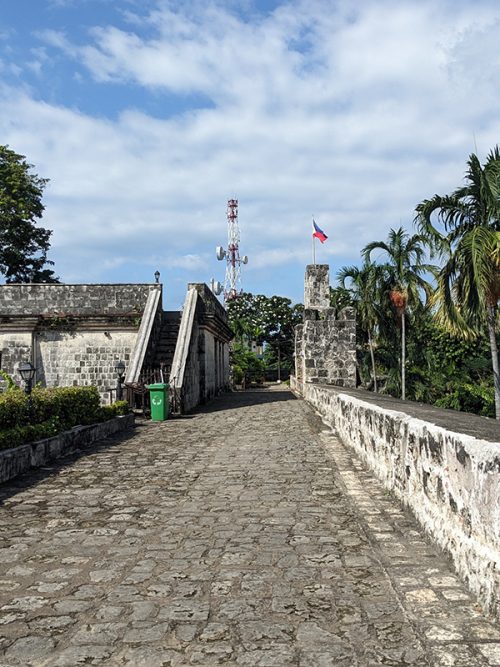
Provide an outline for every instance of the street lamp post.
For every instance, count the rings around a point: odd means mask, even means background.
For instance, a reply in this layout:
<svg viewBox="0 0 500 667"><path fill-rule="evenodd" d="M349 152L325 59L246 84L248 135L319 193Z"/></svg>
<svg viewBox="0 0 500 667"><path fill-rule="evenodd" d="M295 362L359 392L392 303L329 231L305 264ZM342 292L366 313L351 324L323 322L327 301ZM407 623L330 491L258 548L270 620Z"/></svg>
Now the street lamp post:
<svg viewBox="0 0 500 667"><path fill-rule="evenodd" d="M27 414L28 422L31 423L32 413L32 400L31 396L33 381L35 376L36 370L34 366L28 361L20 363L18 367L18 371L25 385L25 391L27 398Z"/></svg>
<svg viewBox="0 0 500 667"><path fill-rule="evenodd" d="M115 370L117 374L116 398L117 401L122 400L123 396L122 384L123 382L125 371L125 363L120 360L115 366Z"/></svg>

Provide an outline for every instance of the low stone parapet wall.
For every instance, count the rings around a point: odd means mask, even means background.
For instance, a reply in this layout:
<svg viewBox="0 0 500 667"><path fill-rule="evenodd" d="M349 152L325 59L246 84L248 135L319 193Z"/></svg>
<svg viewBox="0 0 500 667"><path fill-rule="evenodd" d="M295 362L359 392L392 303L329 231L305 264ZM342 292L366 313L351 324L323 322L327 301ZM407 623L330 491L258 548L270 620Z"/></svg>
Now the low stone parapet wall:
<svg viewBox="0 0 500 667"><path fill-rule="evenodd" d="M500 441L500 427L493 420L457 413L456 425L451 411L442 411L429 407L430 421L425 418L426 406L416 405L415 412L418 416L412 415L412 404L390 399L378 405L376 395L365 401L357 397L355 391L344 392L341 388L314 384L298 385L292 378L291 388L315 407L326 423L332 427L343 442L352 447L391 491L411 509L421 524L437 544L449 553L458 572L488 611L500 617ZM455 429L460 423L470 427L466 434ZM386 404L398 406L397 410L388 408Z"/></svg>
<svg viewBox="0 0 500 667"><path fill-rule="evenodd" d="M133 426L135 418L133 414L123 415L104 422L87 426L77 426L70 430L40 441L10 449L0 451L0 483L5 482L33 468L37 468L59 457L70 453L81 447L115 434Z"/></svg>

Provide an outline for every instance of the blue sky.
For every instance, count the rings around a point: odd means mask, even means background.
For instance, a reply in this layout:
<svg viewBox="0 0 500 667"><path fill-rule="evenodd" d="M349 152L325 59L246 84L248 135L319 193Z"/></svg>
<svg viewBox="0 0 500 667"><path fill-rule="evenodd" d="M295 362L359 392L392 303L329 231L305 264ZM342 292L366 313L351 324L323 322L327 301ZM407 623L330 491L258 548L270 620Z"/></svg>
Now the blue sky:
<svg viewBox="0 0 500 667"><path fill-rule="evenodd" d="M500 87L500 8L497 2L350 0L233 1L95 0L0 0L0 142L27 156L39 175L51 179L44 198L46 209L42 224L53 230L51 257L63 282L147 282L160 269L166 308L179 308L188 282L223 280L224 266L215 259L215 245L226 245L226 199L236 197L240 204L241 252L250 256L243 273L243 289L257 293L278 294L302 301L304 266L311 261L311 215L331 238L317 249L317 261L330 263L332 275L343 265L359 262L359 250L370 241L385 239L390 227L411 227L415 205L424 198L451 190L461 183L469 153L476 150L482 159L500 139L499 93Z"/></svg>

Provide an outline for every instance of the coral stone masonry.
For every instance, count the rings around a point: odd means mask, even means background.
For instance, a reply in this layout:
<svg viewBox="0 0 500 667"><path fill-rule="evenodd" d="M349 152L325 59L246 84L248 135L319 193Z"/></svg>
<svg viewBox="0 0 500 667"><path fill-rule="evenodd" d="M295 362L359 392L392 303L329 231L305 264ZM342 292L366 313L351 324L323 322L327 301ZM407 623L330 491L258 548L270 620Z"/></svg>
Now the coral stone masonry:
<svg viewBox="0 0 500 667"><path fill-rule="evenodd" d="M105 401L111 388L116 385L115 364L122 359L127 366L134 347L140 322L150 293L160 287L149 284L116 284L74 285L52 284L14 284L0 286L0 345L2 369L13 375L21 361L31 360L36 369L36 381L47 387L96 385Z"/></svg>
<svg viewBox="0 0 500 667"><path fill-rule="evenodd" d="M229 384L229 344L232 334L227 322L227 312L205 284L189 284L187 302L192 305L192 312L162 311L162 286L158 284L113 284L75 285L53 284L16 284L0 286L0 363L2 369L14 376L20 361L30 361L36 368L35 381L47 387L96 385L105 403L116 396L117 374L115 368L118 361L125 363L125 385L135 388L160 369L162 376L175 390L178 410L185 411L214 397Z"/></svg>
<svg viewBox="0 0 500 667"><path fill-rule="evenodd" d="M299 382L333 384L339 386L356 387L356 325L354 309L345 308L336 319L333 310L329 306L329 265L310 265L306 267L305 284L304 323L296 327L295 349L296 375Z"/></svg>

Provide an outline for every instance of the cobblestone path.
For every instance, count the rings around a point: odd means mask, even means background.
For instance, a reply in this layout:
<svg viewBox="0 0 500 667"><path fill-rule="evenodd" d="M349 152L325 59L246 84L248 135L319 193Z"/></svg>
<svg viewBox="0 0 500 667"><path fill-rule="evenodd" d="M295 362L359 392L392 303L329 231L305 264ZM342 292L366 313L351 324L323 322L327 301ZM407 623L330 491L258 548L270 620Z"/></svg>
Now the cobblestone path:
<svg viewBox="0 0 500 667"><path fill-rule="evenodd" d="M107 441L57 465L0 488L0 666L128 665L133 667L197 665L344 667L376 665L455 666L500 665L500 627L485 618L440 554L428 544L415 523L323 425L306 404L277 389L225 396L196 416L138 427L130 437Z"/></svg>

